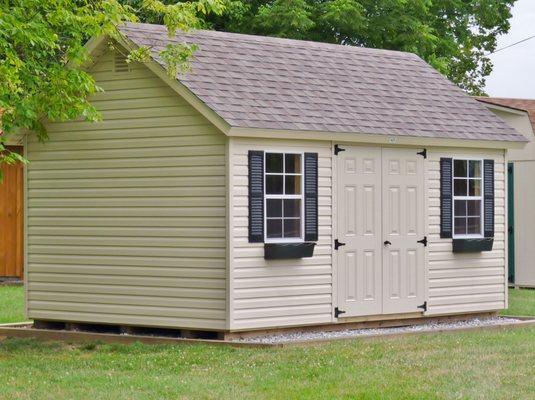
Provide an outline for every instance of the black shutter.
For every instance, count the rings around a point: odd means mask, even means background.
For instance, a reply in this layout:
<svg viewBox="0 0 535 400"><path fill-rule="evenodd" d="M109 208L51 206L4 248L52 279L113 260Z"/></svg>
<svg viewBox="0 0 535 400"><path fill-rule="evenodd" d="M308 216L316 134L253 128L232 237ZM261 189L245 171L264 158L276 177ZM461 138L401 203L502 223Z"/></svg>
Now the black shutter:
<svg viewBox="0 0 535 400"><path fill-rule="evenodd" d="M440 195L441 219L440 238L452 238L452 217L453 219L452 210L452 158L441 158L440 163Z"/></svg>
<svg viewBox="0 0 535 400"><path fill-rule="evenodd" d="M495 204L494 195L494 160L484 160L483 176L484 196L484 236L488 238L494 237L494 208Z"/></svg>
<svg viewBox="0 0 535 400"><path fill-rule="evenodd" d="M305 203L304 206L304 224L305 228L304 237L305 241L318 241L318 153L304 153L304 189L305 187L304 198Z"/></svg>
<svg viewBox="0 0 535 400"><path fill-rule="evenodd" d="M249 151L248 155L249 169L249 225L249 242L264 242L264 151Z"/></svg>

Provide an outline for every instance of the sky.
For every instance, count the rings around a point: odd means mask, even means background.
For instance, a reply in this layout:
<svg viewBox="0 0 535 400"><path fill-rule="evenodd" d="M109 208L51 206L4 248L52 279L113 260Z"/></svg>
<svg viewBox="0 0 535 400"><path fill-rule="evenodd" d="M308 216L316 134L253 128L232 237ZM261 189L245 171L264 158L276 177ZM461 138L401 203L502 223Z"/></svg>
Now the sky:
<svg viewBox="0 0 535 400"><path fill-rule="evenodd" d="M490 96L497 97L530 98L535 100L535 38L489 56L494 65L493 73L487 77L486 91ZM518 0L512 10L511 29L507 34L499 36L497 50L535 34L535 0Z"/></svg>

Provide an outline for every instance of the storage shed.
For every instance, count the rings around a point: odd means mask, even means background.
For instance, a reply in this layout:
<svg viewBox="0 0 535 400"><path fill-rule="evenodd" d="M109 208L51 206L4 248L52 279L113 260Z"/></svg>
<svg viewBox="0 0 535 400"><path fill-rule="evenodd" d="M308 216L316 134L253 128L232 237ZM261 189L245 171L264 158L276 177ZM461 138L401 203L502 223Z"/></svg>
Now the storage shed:
<svg viewBox="0 0 535 400"><path fill-rule="evenodd" d="M535 100L523 99L481 97L477 99L485 104L489 109L526 137L530 141L523 149L511 149L508 153L508 188L507 192L508 210L508 256L509 281L512 286L519 287L535 287L535 210L533 206L535 199Z"/></svg>
<svg viewBox="0 0 535 400"><path fill-rule="evenodd" d="M507 148L522 147L527 139L440 75L417 56L407 53L201 30L169 38L163 25L129 24L120 29L124 38L110 50L107 38L96 38L88 46L95 58L90 71L104 91L91 98L104 117L98 124L79 121L47 124L51 141L43 144L29 136L26 153L31 161L27 173L27 317L40 321L62 321L230 332L361 321L491 312L507 308L505 167ZM169 43L188 41L199 44L189 73L169 79L157 53ZM149 45L154 59L145 63L126 64L123 50Z"/></svg>

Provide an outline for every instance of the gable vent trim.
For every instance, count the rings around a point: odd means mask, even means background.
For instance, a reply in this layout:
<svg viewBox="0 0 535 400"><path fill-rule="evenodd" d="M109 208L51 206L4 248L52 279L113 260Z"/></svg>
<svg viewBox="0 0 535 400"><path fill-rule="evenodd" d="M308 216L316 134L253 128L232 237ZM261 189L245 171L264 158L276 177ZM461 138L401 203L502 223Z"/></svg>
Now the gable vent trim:
<svg viewBox="0 0 535 400"><path fill-rule="evenodd" d="M114 58L114 72L117 73L123 73L130 72L130 65L127 61L127 57L124 55L116 52Z"/></svg>

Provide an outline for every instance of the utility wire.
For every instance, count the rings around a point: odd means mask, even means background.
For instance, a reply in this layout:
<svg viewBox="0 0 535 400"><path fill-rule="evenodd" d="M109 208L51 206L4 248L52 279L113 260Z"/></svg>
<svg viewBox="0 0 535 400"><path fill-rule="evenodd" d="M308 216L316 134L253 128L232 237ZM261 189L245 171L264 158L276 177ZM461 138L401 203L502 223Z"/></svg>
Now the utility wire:
<svg viewBox="0 0 535 400"><path fill-rule="evenodd" d="M522 43L532 39L535 38L535 34L531 36L514 43L504 47L496 50L488 54L489 55L491 55L503 50L507 49Z"/></svg>

